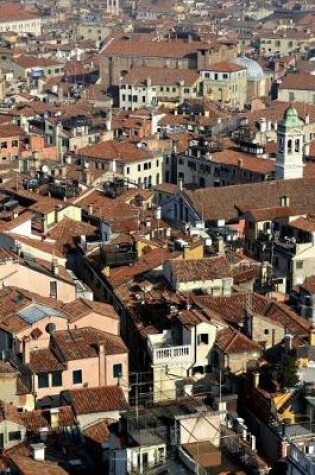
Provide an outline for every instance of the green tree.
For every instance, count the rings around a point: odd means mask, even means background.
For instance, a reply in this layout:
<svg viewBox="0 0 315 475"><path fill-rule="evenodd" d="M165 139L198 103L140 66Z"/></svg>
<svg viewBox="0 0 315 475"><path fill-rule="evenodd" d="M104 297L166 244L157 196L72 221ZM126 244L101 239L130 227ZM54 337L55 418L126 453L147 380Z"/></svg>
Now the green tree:
<svg viewBox="0 0 315 475"><path fill-rule="evenodd" d="M283 382L284 386L286 386L290 387L294 386L298 383L299 379L297 372L296 362L294 356L290 355L287 355L284 361L283 370Z"/></svg>

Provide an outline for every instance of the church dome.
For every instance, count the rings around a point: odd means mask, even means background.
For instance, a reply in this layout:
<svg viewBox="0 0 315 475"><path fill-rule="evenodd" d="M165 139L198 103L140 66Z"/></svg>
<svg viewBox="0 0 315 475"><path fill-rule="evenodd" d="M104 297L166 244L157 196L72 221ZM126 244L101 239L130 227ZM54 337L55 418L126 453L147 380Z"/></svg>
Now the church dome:
<svg viewBox="0 0 315 475"><path fill-rule="evenodd" d="M241 56L236 58L235 58L231 61L234 63L244 67L247 71L247 79L250 81L258 81L264 79L265 75L262 68L258 62L252 59L245 56Z"/></svg>

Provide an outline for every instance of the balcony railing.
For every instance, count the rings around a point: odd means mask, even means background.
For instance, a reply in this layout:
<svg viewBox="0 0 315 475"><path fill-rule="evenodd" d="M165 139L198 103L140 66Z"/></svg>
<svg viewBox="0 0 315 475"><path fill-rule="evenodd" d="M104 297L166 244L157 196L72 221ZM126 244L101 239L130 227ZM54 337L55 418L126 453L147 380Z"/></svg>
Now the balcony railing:
<svg viewBox="0 0 315 475"><path fill-rule="evenodd" d="M153 364L160 364L174 360L177 361L179 360L188 361L192 358L192 349L190 345L185 345L181 346L178 346L159 348L153 350Z"/></svg>

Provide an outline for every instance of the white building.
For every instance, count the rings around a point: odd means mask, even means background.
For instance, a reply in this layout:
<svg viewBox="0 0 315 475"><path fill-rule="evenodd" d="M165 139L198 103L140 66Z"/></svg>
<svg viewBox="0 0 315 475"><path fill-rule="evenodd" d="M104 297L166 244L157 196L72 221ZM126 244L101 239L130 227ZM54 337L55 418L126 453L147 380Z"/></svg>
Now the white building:
<svg viewBox="0 0 315 475"><path fill-rule="evenodd" d="M31 13L26 10L25 6L19 3L2 3L0 6L0 33L9 31L14 32L19 34L26 33L30 33L36 36L41 35L41 26L42 22L41 18Z"/></svg>
<svg viewBox="0 0 315 475"><path fill-rule="evenodd" d="M303 178L303 148L304 134L303 130L304 122L298 116L297 110L290 106L285 112L283 119L278 125L277 132L277 146L276 169L276 179L286 179Z"/></svg>
<svg viewBox="0 0 315 475"><path fill-rule="evenodd" d="M119 103L121 107L127 110L134 110L144 107L164 105L174 107L181 103L186 99L196 98L200 92L200 83L201 79L199 75L196 71L192 70L145 67L134 66L122 79L119 88Z"/></svg>

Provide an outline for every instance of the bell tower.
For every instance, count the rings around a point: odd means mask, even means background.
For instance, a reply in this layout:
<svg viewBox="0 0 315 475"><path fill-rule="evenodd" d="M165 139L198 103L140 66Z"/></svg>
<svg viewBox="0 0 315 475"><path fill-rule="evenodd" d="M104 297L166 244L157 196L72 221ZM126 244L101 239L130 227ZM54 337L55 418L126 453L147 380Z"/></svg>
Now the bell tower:
<svg viewBox="0 0 315 475"><path fill-rule="evenodd" d="M277 133L277 143L276 172L275 177L277 180L284 179L303 178L303 162L304 134L303 129L304 123L298 116L297 110L290 106L285 112L282 121L278 122Z"/></svg>

